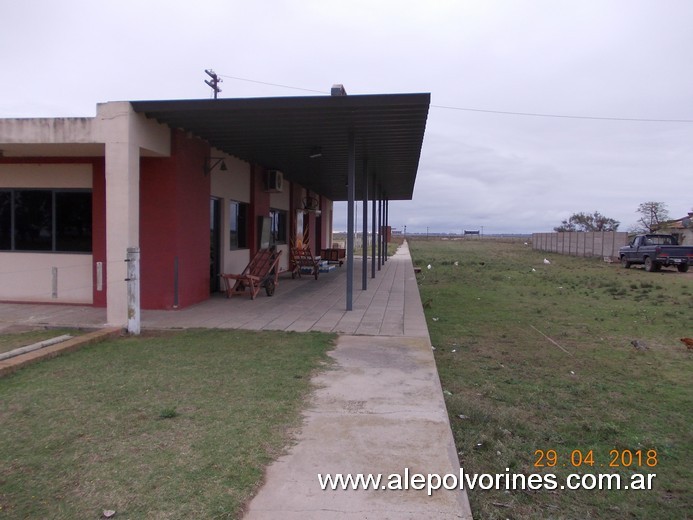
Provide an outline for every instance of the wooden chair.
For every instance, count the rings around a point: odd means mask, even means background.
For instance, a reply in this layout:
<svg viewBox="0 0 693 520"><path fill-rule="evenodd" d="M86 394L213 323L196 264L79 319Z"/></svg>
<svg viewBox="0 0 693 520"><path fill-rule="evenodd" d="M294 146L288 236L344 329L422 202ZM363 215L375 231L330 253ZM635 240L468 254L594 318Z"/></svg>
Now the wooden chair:
<svg viewBox="0 0 693 520"><path fill-rule="evenodd" d="M279 270L277 265L282 251L275 251L268 249L260 249L251 260L241 274L220 274L223 284L228 299L232 296L245 294L247 288L253 301L263 286L268 296L272 296L278 283L278 278Z"/></svg>
<svg viewBox="0 0 693 520"><path fill-rule="evenodd" d="M317 281L320 267L318 262L313 255L310 247L306 245L302 246L296 246L292 245L290 249L292 278L301 277L302 268L306 268L310 269L310 273L314 276Z"/></svg>

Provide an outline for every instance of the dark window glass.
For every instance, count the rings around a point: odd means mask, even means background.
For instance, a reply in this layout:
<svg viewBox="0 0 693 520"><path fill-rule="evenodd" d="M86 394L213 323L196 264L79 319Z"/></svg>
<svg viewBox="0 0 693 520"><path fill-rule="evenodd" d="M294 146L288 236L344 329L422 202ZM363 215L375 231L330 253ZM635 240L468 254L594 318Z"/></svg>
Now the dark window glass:
<svg viewBox="0 0 693 520"><path fill-rule="evenodd" d="M286 243L287 217L287 211L274 210L270 210L271 228L271 244L273 245Z"/></svg>
<svg viewBox="0 0 693 520"><path fill-rule="evenodd" d="M32 251L81 252L92 252L92 191L81 190L76 191L16 189L14 190L0 190L0 250Z"/></svg>
<svg viewBox="0 0 693 520"><path fill-rule="evenodd" d="M248 248L248 243L247 239L248 233L248 204L240 202L231 201L229 206L230 222L230 249Z"/></svg>
<svg viewBox="0 0 693 520"><path fill-rule="evenodd" d="M248 228L249 208L248 204L242 203L239 205L238 220L239 225L238 230L238 247L243 248L249 247L248 238Z"/></svg>
<svg viewBox="0 0 693 520"><path fill-rule="evenodd" d="M56 251L71 252L90 252L92 248L92 196L90 192L55 192L55 219Z"/></svg>
<svg viewBox="0 0 693 520"><path fill-rule="evenodd" d="M11 200L12 200L10 191L0 191L0 250L11 250Z"/></svg>
<svg viewBox="0 0 693 520"><path fill-rule="evenodd" d="M49 251L53 250L52 207L52 190L14 190L14 206L15 218L14 222L15 240L15 250L26 251Z"/></svg>

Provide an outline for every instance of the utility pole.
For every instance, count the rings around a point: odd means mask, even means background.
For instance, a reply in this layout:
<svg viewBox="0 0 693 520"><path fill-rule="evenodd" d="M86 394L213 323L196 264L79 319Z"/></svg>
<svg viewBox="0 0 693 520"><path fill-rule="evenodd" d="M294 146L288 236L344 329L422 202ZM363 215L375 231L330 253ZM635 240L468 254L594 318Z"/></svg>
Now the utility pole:
<svg viewBox="0 0 693 520"><path fill-rule="evenodd" d="M218 99L217 98L218 93L222 90L217 86L222 80L218 78L217 74L211 69L205 69L206 74L208 75L213 79L210 81L205 79L205 83L213 89L214 93L214 99Z"/></svg>

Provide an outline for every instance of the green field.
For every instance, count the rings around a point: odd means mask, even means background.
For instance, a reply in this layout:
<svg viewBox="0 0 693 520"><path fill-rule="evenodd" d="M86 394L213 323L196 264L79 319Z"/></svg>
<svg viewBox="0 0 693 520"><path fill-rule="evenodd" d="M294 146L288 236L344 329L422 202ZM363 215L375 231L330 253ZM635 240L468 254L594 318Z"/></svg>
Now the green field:
<svg viewBox="0 0 693 520"><path fill-rule="evenodd" d="M471 491L469 495L475 519L581 519L586 518L685 519L693 512L692 362L693 354L678 339L693 336L693 277L673 270L653 273L606 264L600 259L584 259L533 251L521 241L479 240L447 241L409 241L414 264L422 267L419 286L461 465L469 473L555 474L559 479L571 474L616 473L629 480L633 474L654 474L651 490L559 490Z"/></svg>
<svg viewBox="0 0 693 520"><path fill-rule="evenodd" d="M243 507L261 483L265 466L283 452L300 420L304 399L310 389L310 375L327 361L326 351L331 348L332 335L210 330L193 330L111 340L25 368L0 380L0 519L98 519L104 510L116 510L118 519L164 518L168 519L239 518Z"/></svg>

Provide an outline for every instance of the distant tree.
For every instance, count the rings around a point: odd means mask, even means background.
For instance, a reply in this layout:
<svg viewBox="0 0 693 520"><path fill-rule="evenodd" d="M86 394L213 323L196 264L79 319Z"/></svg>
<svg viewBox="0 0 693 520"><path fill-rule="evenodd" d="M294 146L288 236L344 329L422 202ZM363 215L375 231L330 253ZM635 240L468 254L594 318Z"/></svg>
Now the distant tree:
<svg viewBox="0 0 693 520"><path fill-rule="evenodd" d="M637 212L641 215L637 223L637 230L640 232L652 232L658 229L661 223L668 221L670 218L666 204L662 202L652 202L641 203L638 207Z"/></svg>
<svg viewBox="0 0 693 520"><path fill-rule="evenodd" d="M620 222L605 216L596 211L592 214L582 213L576 213L567 219L562 221L560 226L555 227L553 231L562 232L569 232L576 231L580 232L595 231L617 231Z"/></svg>

